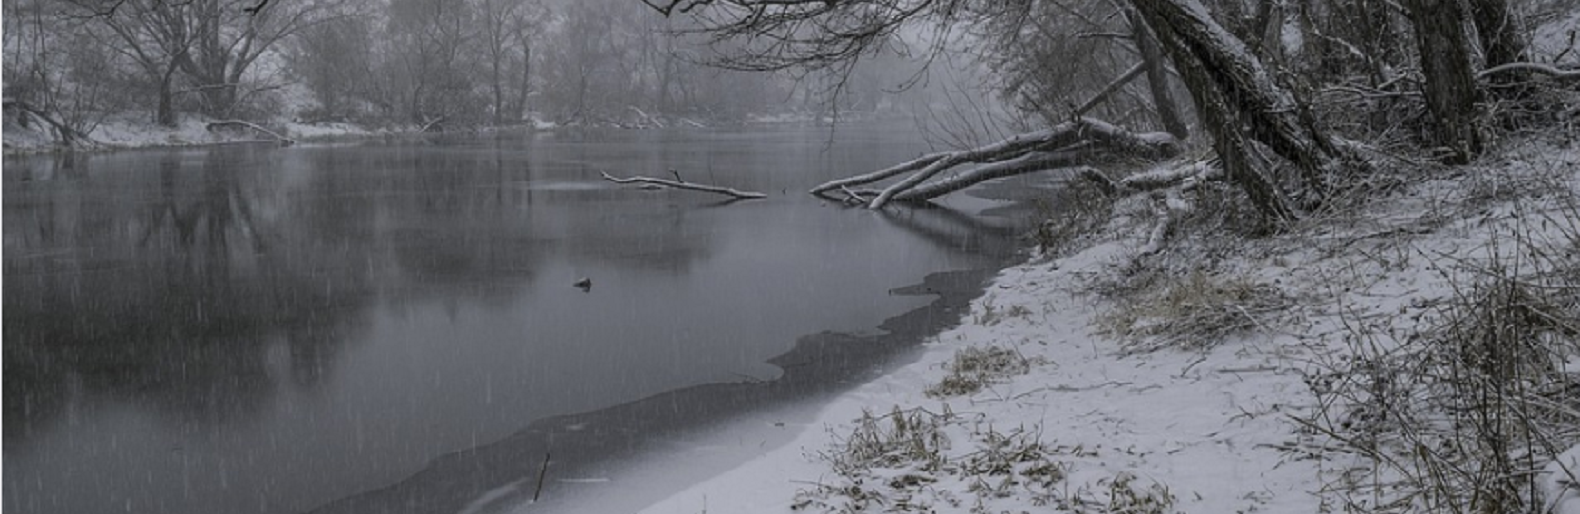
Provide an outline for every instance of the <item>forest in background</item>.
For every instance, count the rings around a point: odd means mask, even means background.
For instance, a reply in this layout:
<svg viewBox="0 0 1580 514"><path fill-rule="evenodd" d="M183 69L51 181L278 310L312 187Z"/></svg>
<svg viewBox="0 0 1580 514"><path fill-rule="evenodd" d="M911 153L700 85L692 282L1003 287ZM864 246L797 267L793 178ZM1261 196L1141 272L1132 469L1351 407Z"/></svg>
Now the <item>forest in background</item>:
<svg viewBox="0 0 1580 514"><path fill-rule="evenodd" d="M4 79L8 116L24 109L49 124L64 142L85 138L101 122L131 118L173 128L187 114L214 120L289 121L440 130L532 123L662 125L682 120L733 121L752 115L897 110L896 102L927 102L918 88L905 95L889 95L915 76L919 66L899 50L875 53L858 67L839 73L754 73L710 66L722 50L704 35L687 35L697 25L680 18L665 18L629 0L193 0L7 0L4 4Z"/></svg>

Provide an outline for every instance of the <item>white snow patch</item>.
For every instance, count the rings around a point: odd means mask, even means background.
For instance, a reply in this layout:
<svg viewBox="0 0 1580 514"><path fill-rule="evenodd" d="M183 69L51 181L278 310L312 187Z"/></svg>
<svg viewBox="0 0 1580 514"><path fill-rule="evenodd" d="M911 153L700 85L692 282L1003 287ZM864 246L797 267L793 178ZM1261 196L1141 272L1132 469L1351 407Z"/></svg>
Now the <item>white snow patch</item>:
<svg viewBox="0 0 1580 514"><path fill-rule="evenodd" d="M1544 504L1544 512L1555 514L1580 514L1580 444L1563 453L1544 469L1540 481L1541 493Z"/></svg>
<svg viewBox="0 0 1580 514"><path fill-rule="evenodd" d="M1533 32L1531 50L1538 61L1548 62L1561 54L1565 54L1562 60L1554 64L1571 66L1580 64L1580 48L1575 47L1580 44L1580 36L1576 36L1580 29L1580 9L1573 9L1536 28Z"/></svg>

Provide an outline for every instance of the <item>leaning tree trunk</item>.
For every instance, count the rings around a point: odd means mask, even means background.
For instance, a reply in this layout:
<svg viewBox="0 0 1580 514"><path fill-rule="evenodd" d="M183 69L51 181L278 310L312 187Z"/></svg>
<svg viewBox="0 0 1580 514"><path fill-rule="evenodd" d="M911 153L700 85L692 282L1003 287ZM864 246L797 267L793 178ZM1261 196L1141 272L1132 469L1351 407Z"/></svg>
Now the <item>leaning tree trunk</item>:
<svg viewBox="0 0 1580 514"><path fill-rule="evenodd" d="M1303 103L1273 79L1271 74L1246 46L1213 20L1198 0L1132 0L1141 18L1152 28L1182 74L1204 124L1213 132L1226 167L1229 177L1243 187L1264 213L1279 219L1294 215L1292 207L1282 202L1275 180L1256 172L1249 142L1260 142L1297 167L1304 187L1299 192L1311 205L1319 202L1326 193L1329 177L1339 165L1358 164L1316 122Z"/></svg>
<svg viewBox="0 0 1580 514"><path fill-rule="evenodd" d="M1469 42L1463 27L1466 17L1459 0L1405 0L1412 21L1423 77L1423 88L1428 110L1433 117L1432 143L1447 149L1444 161L1453 164L1464 164L1481 151L1481 142L1474 125L1477 91L1469 50Z"/></svg>
<svg viewBox="0 0 1580 514"><path fill-rule="evenodd" d="M1181 117L1178 105L1174 100L1169 88L1168 76L1163 53L1153 33L1135 13L1127 10L1126 17L1132 28L1132 36L1141 55L1148 85L1151 91L1155 108L1165 131L1182 140L1187 139L1189 135L1189 129Z"/></svg>
<svg viewBox="0 0 1580 514"><path fill-rule="evenodd" d="M1227 178L1243 190L1256 208L1271 219L1286 220L1295 217L1295 211L1280 188L1254 165L1250 146L1233 104L1214 83L1211 71L1199 60L1190 55L1185 43L1172 30L1156 30L1158 41L1176 57L1176 67L1191 94L1201 121L1213 136L1215 151L1218 155Z"/></svg>

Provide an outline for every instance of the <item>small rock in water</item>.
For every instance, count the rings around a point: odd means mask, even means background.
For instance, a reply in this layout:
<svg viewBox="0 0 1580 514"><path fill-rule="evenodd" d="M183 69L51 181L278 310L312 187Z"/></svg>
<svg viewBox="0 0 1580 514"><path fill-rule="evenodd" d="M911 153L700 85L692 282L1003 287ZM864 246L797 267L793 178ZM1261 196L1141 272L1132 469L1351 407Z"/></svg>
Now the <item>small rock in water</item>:
<svg viewBox="0 0 1580 514"><path fill-rule="evenodd" d="M575 288L576 287L583 290L585 292L589 292L592 285L590 278L586 277L582 277L573 284Z"/></svg>

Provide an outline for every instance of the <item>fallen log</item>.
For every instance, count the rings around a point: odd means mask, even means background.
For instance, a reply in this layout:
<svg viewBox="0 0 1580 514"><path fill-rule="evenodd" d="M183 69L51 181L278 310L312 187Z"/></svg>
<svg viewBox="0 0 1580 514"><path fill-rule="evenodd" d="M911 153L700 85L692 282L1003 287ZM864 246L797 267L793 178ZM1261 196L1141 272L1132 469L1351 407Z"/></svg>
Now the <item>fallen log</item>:
<svg viewBox="0 0 1580 514"><path fill-rule="evenodd" d="M968 187L984 181L1038 171L1075 166L1083 162L1086 155L1080 148L1086 145L1079 143L1068 148L1050 152L1032 152L1017 158L981 166L953 177L924 184L894 195L893 200L912 202L930 200Z"/></svg>
<svg viewBox="0 0 1580 514"><path fill-rule="evenodd" d="M1092 164L1121 156L1155 160L1173 157L1181 151L1179 140L1168 133L1133 133L1102 121L1083 117L1044 130L1023 134L978 148L930 154L884 169L857 176L826 182L811 190L812 195L828 197L827 193L837 191L846 193L845 201L862 200L869 208L877 209L892 201L926 201L988 180L1032 172ZM849 187L879 181L906 173L911 175L873 194L865 190L852 191ZM978 167L944 179L926 182L946 170L971 164Z"/></svg>
<svg viewBox="0 0 1580 514"><path fill-rule="evenodd" d="M724 195L739 199L760 199L768 197L764 193L749 191L743 191L731 188L683 181L641 176L625 178L615 177L601 171L602 179L619 184L646 184L686 190L691 190Z"/></svg>
<svg viewBox="0 0 1580 514"><path fill-rule="evenodd" d="M208 123L205 128L211 132L220 127L227 126L238 126L250 129L264 134L273 138L282 145L288 146L296 143L296 141L292 139L261 126L254 123L242 120L216 120Z"/></svg>

